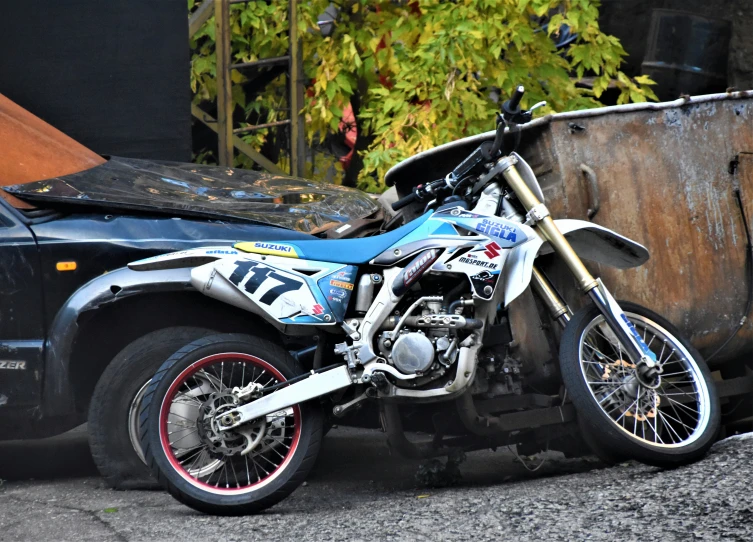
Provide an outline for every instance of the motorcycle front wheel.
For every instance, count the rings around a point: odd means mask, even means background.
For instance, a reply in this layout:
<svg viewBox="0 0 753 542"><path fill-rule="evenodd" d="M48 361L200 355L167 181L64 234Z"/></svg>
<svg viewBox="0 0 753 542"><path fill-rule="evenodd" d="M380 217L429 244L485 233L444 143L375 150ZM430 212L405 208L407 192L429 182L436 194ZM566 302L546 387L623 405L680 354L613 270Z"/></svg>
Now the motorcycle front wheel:
<svg viewBox="0 0 753 542"><path fill-rule="evenodd" d="M576 313L565 328L560 347L560 362L563 381L578 415L583 432L590 432L586 441L597 441L601 449L617 457L626 457L659 467L676 467L702 458L714 442L720 426L720 409L718 396L707 365L699 354L668 321L650 310L634 303L620 302L621 308L657 358L661 372L658 378L650 379L640 375L609 328L597 307L588 306Z"/></svg>
<svg viewBox="0 0 753 542"><path fill-rule="evenodd" d="M223 412L238 407L233 391L255 381L266 388L286 381L304 372L288 352L270 341L248 335L225 334L210 336L194 341L177 352L163 364L152 379L144 395L139 417L142 447L146 462L159 482L179 501L201 512L218 515L242 515L256 513L272 506L286 497L304 481L318 454L322 438L322 413L316 400L296 405L227 431L219 431L215 419Z"/></svg>

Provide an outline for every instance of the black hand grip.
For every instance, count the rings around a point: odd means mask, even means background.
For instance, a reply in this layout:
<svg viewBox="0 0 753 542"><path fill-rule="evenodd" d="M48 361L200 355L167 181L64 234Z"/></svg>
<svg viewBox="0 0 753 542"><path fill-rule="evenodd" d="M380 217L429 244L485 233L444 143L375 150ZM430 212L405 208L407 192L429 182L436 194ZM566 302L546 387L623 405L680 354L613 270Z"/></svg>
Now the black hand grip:
<svg viewBox="0 0 753 542"><path fill-rule="evenodd" d="M411 192L410 194L394 202L391 206L394 211L397 211L408 205L418 199L416 192Z"/></svg>
<svg viewBox="0 0 753 542"><path fill-rule="evenodd" d="M519 85L514 92L509 102L509 108L514 111L518 109L522 98L526 89L521 85Z"/></svg>

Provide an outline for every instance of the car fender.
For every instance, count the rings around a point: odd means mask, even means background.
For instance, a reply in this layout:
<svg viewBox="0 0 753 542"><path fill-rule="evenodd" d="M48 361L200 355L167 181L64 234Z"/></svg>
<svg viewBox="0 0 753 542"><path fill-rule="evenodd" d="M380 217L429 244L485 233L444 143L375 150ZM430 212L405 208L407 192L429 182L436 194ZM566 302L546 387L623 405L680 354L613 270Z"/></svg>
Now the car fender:
<svg viewBox="0 0 753 542"><path fill-rule="evenodd" d="M75 407L70 378L70 366L72 353L79 331L79 319L82 314L108 304L114 303L131 296L149 293L193 290L190 281L190 268L144 271L137 271L122 268L95 278L78 289L58 311L50 327L44 350L44 382L43 409L45 413L60 415L70 413Z"/></svg>
<svg viewBox="0 0 753 542"><path fill-rule="evenodd" d="M644 246L607 228L586 221L570 219L562 219L554 221L578 255L583 259L621 269L626 269L639 266L648 260L650 254ZM554 252L551 245L538 235L527 242L511 249L502 272L504 288L504 303L507 307L513 300L523 293L530 283L534 261L538 256Z"/></svg>

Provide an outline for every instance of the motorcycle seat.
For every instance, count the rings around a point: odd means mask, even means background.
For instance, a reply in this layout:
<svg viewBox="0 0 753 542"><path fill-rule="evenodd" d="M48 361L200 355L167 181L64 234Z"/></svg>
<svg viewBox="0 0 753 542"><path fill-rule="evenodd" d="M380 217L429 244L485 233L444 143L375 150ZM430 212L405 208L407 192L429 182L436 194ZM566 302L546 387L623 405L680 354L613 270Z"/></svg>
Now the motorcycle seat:
<svg viewBox="0 0 753 542"><path fill-rule="evenodd" d="M319 240L280 239L269 243L253 242L236 243L235 248L242 251L253 253L267 254L328 262L359 265L366 263L374 258L421 226L433 214L429 212L406 224L389 232L371 237L334 240Z"/></svg>

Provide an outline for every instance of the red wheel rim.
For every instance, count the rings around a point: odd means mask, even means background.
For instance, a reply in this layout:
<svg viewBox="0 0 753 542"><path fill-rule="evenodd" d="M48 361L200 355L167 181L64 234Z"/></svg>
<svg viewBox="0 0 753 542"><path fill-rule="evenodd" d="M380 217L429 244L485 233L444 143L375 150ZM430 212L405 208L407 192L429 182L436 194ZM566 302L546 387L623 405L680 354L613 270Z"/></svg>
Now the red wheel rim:
<svg viewBox="0 0 753 542"><path fill-rule="evenodd" d="M173 469L185 480L196 488L213 493L225 495L246 493L260 489L270 483L282 473L293 458L300 439L301 415L299 405L292 407L293 429L286 428L283 439L273 439L275 443L266 448L262 446L256 455L253 451L243 457L239 453L214 460L217 464L216 468L207 467L208 476L197 463L202 453L211 458L208 448L191 452L196 455L180 459L176 454L176 442L192 436L192 429L190 420L175 412L176 398L181 392L184 397L189 394L185 391L192 388L187 384L191 378L196 385L204 380L210 384L200 384L196 389L209 391L209 385L219 392L224 391L225 373L220 373L219 382L210 378L219 376L208 370L221 364L224 372L224 363L231 363L230 381L233 379L235 367L242 365L244 377L249 367L251 377L256 374L269 376L269 382L259 379L265 387L286 381L285 377L269 363L251 354L231 352L211 355L196 361L180 373L173 381L164 398L160 408L159 432L162 448ZM181 429L171 432L169 426L176 423L175 416L183 424ZM171 441L171 435L177 432L180 438ZM197 423L195 433L200 432Z"/></svg>

